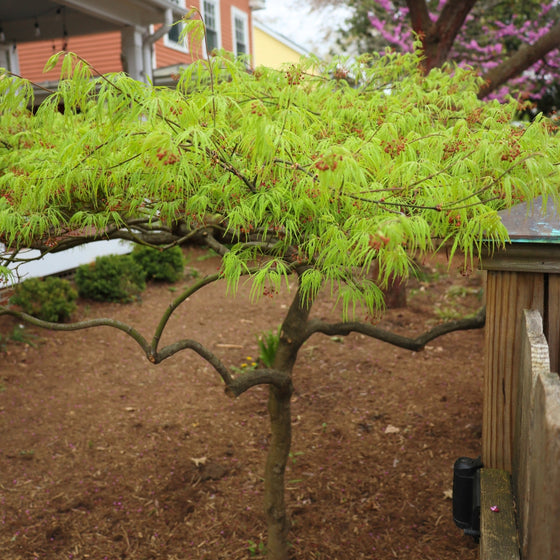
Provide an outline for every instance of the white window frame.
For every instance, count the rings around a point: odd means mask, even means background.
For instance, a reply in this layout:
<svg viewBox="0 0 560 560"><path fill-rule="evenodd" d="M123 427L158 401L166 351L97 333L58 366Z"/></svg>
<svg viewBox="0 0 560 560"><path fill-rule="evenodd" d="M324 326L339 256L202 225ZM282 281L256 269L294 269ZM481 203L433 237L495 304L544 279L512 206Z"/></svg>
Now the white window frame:
<svg viewBox="0 0 560 560"><path fill-rule="evenodd" d="M214 8L216 24L217 42L216 48L221 50L222 46L222 35L221 20L220 11L221 7L220 4L220 0L200 0L200 10L204 21L206 22L205 17L205 3L212 4ZM204 43L204 51L206 57L208 54L206 51L206 46Z"/></svg>
<svg viewBox="0 0 560 560"><path fill-rule="evenodd" d="M247 13L232 5L231 10L232 38L233 47L233 51L236 56L240 54L250 55L249 28L249 19ZM236 19L242 20L243 28L244 42L246 49L244 53L237 53L237 36Z"/></svg>
<svg viewBox="0 0 560 560"><path fill-rule="evenodd" d="M186 37L183 44L180 43L173 40L169 37L169 33L164 34L164 46L178 51L184 53L189 53L188 43L188 39ZM186 0L169 0L176 4L180 7L186 9ZM180 33L183 28L183 24L179 24L174 26L178 28Z"/></svg>

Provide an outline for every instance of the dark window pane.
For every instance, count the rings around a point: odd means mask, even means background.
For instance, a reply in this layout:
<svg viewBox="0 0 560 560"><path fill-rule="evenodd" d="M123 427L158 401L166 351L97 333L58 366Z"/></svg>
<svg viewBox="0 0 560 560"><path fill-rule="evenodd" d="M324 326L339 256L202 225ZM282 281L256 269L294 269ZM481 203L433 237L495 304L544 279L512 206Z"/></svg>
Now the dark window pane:
<svg viewBox="0 0 560 560"><path fill-rule="evenodd" d="M209 53L218 48L218 35L216 31L207 28L207 37L208 51Z"/></svg>
<svg viewBox="0 0 560 560"><path fill-rule="evenodd" d="M173 25L170 29L168 33L168 36L169 40L178 43L179 41L180 34L182 30L182 26L180 24L178 25Z"/></svg>

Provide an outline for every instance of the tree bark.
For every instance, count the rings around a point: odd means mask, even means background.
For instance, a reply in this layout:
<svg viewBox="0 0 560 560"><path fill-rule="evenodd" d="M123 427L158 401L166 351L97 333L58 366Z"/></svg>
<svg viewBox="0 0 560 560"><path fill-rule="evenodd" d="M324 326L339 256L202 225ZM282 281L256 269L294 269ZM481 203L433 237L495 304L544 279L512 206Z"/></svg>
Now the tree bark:
<svg viewBox="0 0 560 560"><path fill-rule="evenodd" d="M525 70L541 59L548 53L556 48L560 47L560 22L558 22L548 32L532 45L525 44L520 47L516 53L496 67L487 72L483 77L486 83L479 90L478 97L482 99L510 79L520 74Z"/></svg>
<svg viewBox="0 0 560 560"><path fill-rule="evenodd" d="M439 17L435 23L431 20L425 0L407 0L411 21L412 30L421 38L425 57L424 66L426 74L433 68L441 66L446 61L457 35L464 23L467 16L477 0L467 0L460 2L453 0L448 0L443 7Z"/></svg>
<svg viewBox="0 0 560 560"><path fill-rule="evenodd" d="M287 539L289 527L285 503L285 489L284 474L291 447L291 392L282 392L271 386L269 390L269 398L268 407L271 429L271 440L265 468L265 489L264 502L268 528L267 556L269 560L288 560L288 543Z"/></svg>
<svg viewBox="0 0 560 560"><path fill-rule="evenodd" d="M285 504L285 489L284 474L291 447L291 406L292 384L284 390L270 385L268 407L271 432L271 440L265 468L265 491L264 500L268 531L267 556L268 560L289 560L288 539L289 524ZM305 343L310 306L304 299L299 289L282 324L279 343L273 368L291 376L299 348Z"/></svg>

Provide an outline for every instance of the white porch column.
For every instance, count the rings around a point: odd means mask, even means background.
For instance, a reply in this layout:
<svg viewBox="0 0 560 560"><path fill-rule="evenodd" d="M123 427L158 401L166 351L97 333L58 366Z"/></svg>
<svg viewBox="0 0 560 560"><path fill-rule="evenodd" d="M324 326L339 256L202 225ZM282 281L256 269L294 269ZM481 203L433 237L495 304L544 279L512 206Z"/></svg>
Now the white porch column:
<svg viewBox="0 0 560 560"><path fill-rule="evenodd" d="M140 81L147 82L147 74L151 76L151 63L148 68L148 72L145 71L144 43L143 38L146 30L135 26L127 26L122 29L121 33L122 49L121 53L124 71L131 77Z"/></svg>
<svg viewBox="0 0 560 560"><path fill-rule="evenodd" d="M143 57L143 66L144 72L142 80L146 82L151 82L153 77L153 49L152 44L145 40L142 47Z"/></svg>
<svg viewBox="0 0 560 560"><path fill-rule="evenodd" d="M13 73L18 74L20 73L19 64L19 60L17 50L15 45L9 44L0 44L0 66Z"/></svg>

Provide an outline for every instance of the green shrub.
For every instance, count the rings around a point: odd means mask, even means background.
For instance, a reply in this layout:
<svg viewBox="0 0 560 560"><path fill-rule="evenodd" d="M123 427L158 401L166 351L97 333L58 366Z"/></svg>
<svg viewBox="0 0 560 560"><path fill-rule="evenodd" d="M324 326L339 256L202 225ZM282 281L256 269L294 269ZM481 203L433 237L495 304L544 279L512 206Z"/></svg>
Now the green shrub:
<svg viewBox="0 0 560 560"><path fill-rule="evenodd" d="M98 301L103 301L128 303L134 300L145 288L145 273L141 266L129 255L110 255L98 257L94 263L80 266L76 271L75 280L80 296L86 298Z"/></svg>
<svg viewBox="0 0 560 560"><path fill-rule="evenodd" d="M180 247L175 246L165 250L161 250L143 245L137 245L132 252L133 259L142 267L146 274L146 279L151 279L160 281L175 282L182 277L184 269L184 261L183 254Z"/></svg>
<svg viewBox="0 0 560 560"><path fill-rule="evenodd" d="M38 318L46 321L57 322L67 320L76 308L76 301L78 294L72 287L69 281L56 277L48 277L44 279L34 278L25 281L17 286L15 290L15 295L11 298L11 302L21 307L24 312Z"/></svg>

